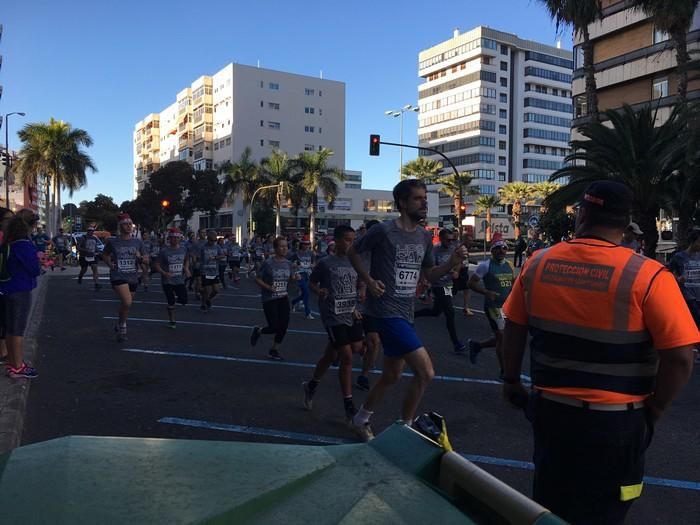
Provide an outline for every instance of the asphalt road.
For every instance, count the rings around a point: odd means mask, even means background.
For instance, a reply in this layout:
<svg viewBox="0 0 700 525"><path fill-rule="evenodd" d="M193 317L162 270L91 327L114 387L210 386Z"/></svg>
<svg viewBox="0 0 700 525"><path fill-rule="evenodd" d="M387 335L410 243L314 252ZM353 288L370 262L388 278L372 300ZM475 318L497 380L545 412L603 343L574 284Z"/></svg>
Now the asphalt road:
<svg viewBox="0 0 700 525"><path fill-rule="evenodd" d="M166 327L165 298L156 279L148 292L138 291L131 315L128 343L116 344L112 330L118 305L106 279L102 291L94 292L90 279L78 287L73 270L51 278L42 321L37 362L41 377L32 383L23 438L23 445L67 435L99 435L302 443L356 439L343 422L343 409L335 371L331 369L319 387L311 414L303 409L301 382L308 378L327 340L319 320L307 320L300 314L293 314L289 333L281 349L287 361L280 363L265 359L270 342L265 335L254 349L248 341L251 326L265 323L255 283L243 279L240 288L223 290L210 313L200 313L197 303L179 309L177 330ZM442 318L420 318L415 324L435 363L437 377L423 400L421 411L435 410L445 416L454 449L479 461L479 465L529 496L532 473L527 467L532 454L531 431L522 413L508 407L501 398L494 352L484 351L475 367L463 357L452 354ZM698 371L659 425L647 457L647 476L662 479L656 484L646 483L642 499L634 505L627 522L633 524L698 524L700 517L700 375ZM372 418L373 427L377 433L397 419L405 378ZM457 310L459 335L478 339L487 337L490 330L482 314L467 319ZM358 407L366 393L356 390L355 397ZM481 297L472 297L473 308L480 309ZM659 486L669 480L672 487Z"/></svg>

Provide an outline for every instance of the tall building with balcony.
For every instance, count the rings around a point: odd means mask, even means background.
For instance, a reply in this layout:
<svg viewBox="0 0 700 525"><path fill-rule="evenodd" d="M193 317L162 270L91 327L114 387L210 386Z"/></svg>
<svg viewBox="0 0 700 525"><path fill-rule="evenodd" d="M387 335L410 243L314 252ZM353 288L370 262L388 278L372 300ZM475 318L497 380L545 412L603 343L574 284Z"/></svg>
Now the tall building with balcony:
<svg viewBox="0 0 700 525"><path fill-rule="evenodd" d="M481 195L496 195L500 187L509 182L520 181L533 183L547 180L551 173L562 166L564 157L568 154L572 113L571 88L573 61L572 52L536 42L520 39L515 35L480 26L464 34L455 30L452 38L419 53L418 75L424 80L418 87L419 111L418 144L437 149L449 157L460 172L466 173L473 178L472 187L476 187ZM454 217L453 198L440 194L440 222L451 223ZM435 160L443 160L437 155L424 150L419 153ZM468 196L464 199L468 204L478 197ZM449 166L442 173L451 173ZM467 213L474 212L471 206Z"/></svg>
<svg viewBox="0 0 700 525"><path fill-rule="evenodd" d="M652 102L659 107L659 120L665 120L670 113L671 107L677 100L676 58L669 36L655 27L652 19L642 11L632 7L632 2L624 0L602 0L602 20L590 25L589 32L593 47L593 57L598 99L599 111L621 108L626 102L636 108ZM574 46L574 67L572 88L574 105L574 127L584 121L589 113L586 103L581 40L577 39ZM693 22L687 38L688 49L692 57L700 48L700 10L696 10ZM688 81L688 100L700 98L700 79Z"/></svg>

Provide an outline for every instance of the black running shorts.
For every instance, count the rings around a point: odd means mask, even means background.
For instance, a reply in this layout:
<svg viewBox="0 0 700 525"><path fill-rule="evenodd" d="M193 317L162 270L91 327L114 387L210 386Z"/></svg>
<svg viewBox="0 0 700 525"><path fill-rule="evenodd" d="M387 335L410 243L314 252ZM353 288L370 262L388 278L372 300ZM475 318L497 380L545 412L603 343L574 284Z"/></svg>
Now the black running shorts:
<svg viewBox="0 0 700 525"><path fill-rule="evenodd" d="M362 324L356 320L352 326L342 325L326 326L326 330L329 335L329 339L333 347L336 348L349 345L352 343L363 341L363 335Z"/></svg>
<svg viewBox="0 0 700 525"><path fill-rule="evenodd" d="M188 302L188 296L186 288L184 284L173 285L164 283L162 286L164 292L166 296L167 304L171 307L175 305L176 301L182 305L186 305Z"/></svg>

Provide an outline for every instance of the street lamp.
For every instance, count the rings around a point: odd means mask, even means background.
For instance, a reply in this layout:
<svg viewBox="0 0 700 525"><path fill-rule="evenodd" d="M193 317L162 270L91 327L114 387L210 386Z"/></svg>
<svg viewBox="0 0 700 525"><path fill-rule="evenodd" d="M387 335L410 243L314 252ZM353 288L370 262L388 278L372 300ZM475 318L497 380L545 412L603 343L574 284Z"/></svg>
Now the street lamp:
<svg viewBox="0 0 700 525"><path fill-rule="evenodd" d="M395 118L398 117L400 118L400 136L399 143L403 145L403 116L405 112L419 112L419 107L408 104L397 110L389 110L385 111L385 116L390 116ZM403 164L403 159L402 155L403 151L403 146L400 146L400 157L399 178L401 178L401 171Z"/></svg>
<svg viewBox="0 0 700 525"><path fill-rule="evenodd" d="M9 147L9 117L13 115L18 115L24 117L26 114L23 112L12 112L5 115L4 119L5 131L5 157L6 161L5 166L5 199L6 207L10 210L9 199L9 178L11 166Z"/></svg>
<svg viewBox="0 0 700 525"><path fill-rule="evenodd" d="M249 224L249 237L252 241L254 232L253 231L253 207L255 196L262 190L275 188L279 188L279 184L272 185L262 186L255 190L251 199L250 205ZM279 233L276 234L279 235Z"/></svg>

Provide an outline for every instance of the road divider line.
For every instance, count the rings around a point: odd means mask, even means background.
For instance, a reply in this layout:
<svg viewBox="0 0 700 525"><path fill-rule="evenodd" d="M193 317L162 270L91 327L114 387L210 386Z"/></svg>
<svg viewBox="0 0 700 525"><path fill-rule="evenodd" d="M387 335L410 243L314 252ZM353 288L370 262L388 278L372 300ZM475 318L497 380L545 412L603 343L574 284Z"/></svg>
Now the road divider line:
<svg viewBox="0 0 700 525"><path fill-rule="evenodd" d="M295 440L306 442L329 444L335 445L357 443L351 440L329 436L324 436L263 428L210 422L206 421L174 417L164 417L156 421L159 423L247 434ZM471 462L476 463L533 471L535 466L532 462L488 456L467 454L461 453L463 457ZM686 490L700 491L700 482L661 478L645 476L643 482L647 484Z"/></svg>
<svg viewBox="0 0 700 525"><path fill-rule="evenodd" d="M126 348L121 351L171 357L182 357L198 359L240 362L254 364L308 368L315 368L316 364L285 361L275 361L263 359L247 358L206 354L201 354L185 352L174 352L155 350ZM499 385L503 384L499 381L486 379L441 375L435 375L434 380L441 381L482 384ZM374 369L369 372L375 375L381 375L381 370ZM402 377L413 377L413 374L409 372L403 372ZM362 368L352 368L353 372L361 372Z"/></svg>
<svg viewBox="0 0 700 525"><path fill-rule="evenodd" d="M228 328L234 328L251 330L254 326L252 325L241 325L221 323L188 321L178 320L176 324L181 324L205 326L210 326ZM135 318L129 317L128 322L138 322L167 323L169 322L163 319L141 318ZM305 330L289 329L287 333L298 333L312 335L319 335L328 336L327 332ZM114 316L104 316L103 319L110 320L117 320L118 318Z"/></svg>
<svg viewBox="0 0 700 525"><path fill-rule="evenodd" d="M242 307L219 305L213 305L211 309L215 310L224 309L252 311L265 311L261 308ZM167 305L167 302L151 301L134 300L133 304ZM91 299L95 302L114 303L120 303L120 301L116 299ZM200 305L197 301L183 306L200 309ZM291 309L290 314L300 314L303 312L296 312ZM320 312L312 311L313 314L320 315Z"/></svg>

